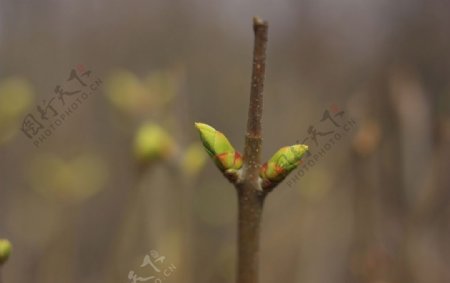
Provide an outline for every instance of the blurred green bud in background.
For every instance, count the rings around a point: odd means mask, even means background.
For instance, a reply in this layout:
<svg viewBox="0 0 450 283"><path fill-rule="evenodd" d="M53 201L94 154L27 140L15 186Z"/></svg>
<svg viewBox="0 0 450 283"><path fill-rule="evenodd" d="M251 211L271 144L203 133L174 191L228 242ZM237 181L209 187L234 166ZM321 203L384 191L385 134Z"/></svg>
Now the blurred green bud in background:
<svg viewBox="0 0 450 283"><path fill-rule="evenodd" d="M8 259L10 255L12 250L12 246L10 242L8 240L4 239L0 239L0 265L4 264Z"/></svg>
<svg viewBox="0 0 450 283"><path fill-rule="evenodd" d="M134 144L134 154L139 162L147 163L156 160L165 160L169 158L174 154L176 149L176 145L172 138L169 135L163 128L156 124L151 122L147 122L139 128L135 137Z"/></svg>
<svg viewBox="0 0 450 283"><path fill-rule="evenodd" d="M181 165L184 173L188 176L195 176L203 167L206 161L207 157L207 156L204 151L203 146L199 143L194 143L189 146L186 149L183 156Z"/></svg>

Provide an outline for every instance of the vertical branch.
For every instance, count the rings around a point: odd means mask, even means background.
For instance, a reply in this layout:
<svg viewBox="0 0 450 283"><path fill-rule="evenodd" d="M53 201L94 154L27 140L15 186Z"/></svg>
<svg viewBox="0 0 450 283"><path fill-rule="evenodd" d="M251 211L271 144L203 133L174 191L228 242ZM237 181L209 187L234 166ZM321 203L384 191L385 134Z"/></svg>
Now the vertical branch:
<svg viewBox="0 0 450 283"><path fill-rule="evenodd" d="M253 27L255 35L253 57L253 64L251 90L246 138L245 142L243 176L241 180L236 185L238 196L238 264L237 283L258 283L260 225L265 194L262 190L259 181L260 160L262 139L261 134L261 123L263 104L263 91L265 72L265 68L267 37L267 33L268 27L267 23L258 18L254 18L253 23Z"/></svg>
<svg viewBox="0 0 450 283"><path fill-rule="evenodd" d="M247 183L237 187L238 191L238 262L237 283L258 283L259 263L259 255L260 225L264 200L264 196L254 189L250 183Z"/></svg>
<svg viewBox="0 0 450 283"><path fill-rule="evenodd" d="M253 20L253 27L255 36L254 43L251 86L250 100L249 107L246 137L244 155L244 180L249 180L253 183L256 183L259 171L261 147L262 140L261 133L261 124L263 104L263 92L265 73L266 50L267 42L268 24L260 19L256 17Z"/></svg>

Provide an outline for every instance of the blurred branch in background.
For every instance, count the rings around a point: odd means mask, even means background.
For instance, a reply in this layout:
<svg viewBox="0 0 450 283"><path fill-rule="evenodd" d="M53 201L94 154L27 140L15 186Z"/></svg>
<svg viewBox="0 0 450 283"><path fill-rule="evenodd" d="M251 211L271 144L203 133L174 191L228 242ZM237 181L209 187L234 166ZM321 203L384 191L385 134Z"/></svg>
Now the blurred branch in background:
<svg viewBox="0 0 450 283"><path fill-rule="evenodd" d="M439 120L433 119L432 113L437 113L431 96L427 94L419 77L414 75L414 68L395 68L381 76L378 85L385 86L376 92L382 95L380 100L376 95L372 95L366 103L355 106L367 117L360 117L365 120L354 139L353 148L353 161L355 173L355 253L351 262L356 282L375 282L379 280L389 282L426 282L430 280L434 282L444 282L448 276L443 265L448 254L443 253L438 235L440 217L448 217L442 213L448 204L448 188L442 187L442 160L448 152L442 150L442 134L432 134L435 129L441 129ZM382 175L378 179L375 172ZM427 258L428 262L423 262L423 258Z"/></svg>
<svg viewBox="0 0 450 283"><path fill-rule="evenodd" d="M119 267L125 258L131 259L136 258L136 241L144 241L169 253L174 265L179 267L176 273L170 277L174 280L190 280L192 267L187 263L181 264L181 258L187 258L192 257L192 222L193 184L198 173L202 168L205 161L205 155L198 144L183 145L183 132L179 132L182 127L172 114L176 105L184 101L180 98L180 90L184 79L179 69L165 71L153 72L142 82L130 72L114 72L108 81L108 97L121 113L130 117L129 121L133 124L135 120L142 120L141 125L136 131L133 143L133 153L136 163L133 167L136 171L135 184L126 194L125 200L121 205L119 228L115 235L116 240L112 240L110 250L115 252L110 258L116 263L107 262L105 270L111 270L111 266L115 266L114 270L122 272L113 272L107 280L113 281L125 274ZM149 187L145 177L161 165L166 169L170 175L169 190L163 187ZM176 209L166 205L169 201L174 204ZM154 203L144 208L143 204L149 202ZM188 117L190 113L184 113L183 117ZM184 111L188 111L188 107L183 107ZM154 192L144 192L149 190L157 190ZM155 199L149 199L152 194ZM189 262L194 261L193 257Z"/></svg>

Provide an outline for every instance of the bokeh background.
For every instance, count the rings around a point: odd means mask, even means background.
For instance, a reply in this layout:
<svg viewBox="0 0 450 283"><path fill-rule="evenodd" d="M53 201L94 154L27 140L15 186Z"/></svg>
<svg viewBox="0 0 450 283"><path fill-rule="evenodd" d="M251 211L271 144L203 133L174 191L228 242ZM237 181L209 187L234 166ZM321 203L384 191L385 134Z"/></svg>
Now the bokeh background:
<svg viewBox="0 0 450 283"><path fill-rule="evenodd" d="M236 193L201 149L193 122L207 122L226 134L238 150L243 148L249 94L253 36L250 19L257 14L270 22L263 127L263 159L269 158L277 149L308 137L308 128L313 125L320 132L335 130L320 122L326 109L341 110L357 124L298 180L288 179L267 198L263 219L261 251L261 282L337 283L362 282L385 283L450 282L450 174L450 116L450 2L435 0L388 1L378 0L182 1L115 1L0 0L0 238L9 238L14 244L14 254L1 271L5 283L102 282L131 282L130 271L145 279L154 276L169 282L233 282L236 265ZM37 107L49 102L57 85L65 85L72 69L84 69L103 82L38 148L21 130L25 117L31 113L39 117ZM146 254L155 259L155 251L166 260L155 262L161 273L144 264ZM55 109L62 114L66 108L55 98ZM79 94L65 97L69 106ZM329 137L318 136L323 146ZM142 144L151 146L144 153Z"/></svg>

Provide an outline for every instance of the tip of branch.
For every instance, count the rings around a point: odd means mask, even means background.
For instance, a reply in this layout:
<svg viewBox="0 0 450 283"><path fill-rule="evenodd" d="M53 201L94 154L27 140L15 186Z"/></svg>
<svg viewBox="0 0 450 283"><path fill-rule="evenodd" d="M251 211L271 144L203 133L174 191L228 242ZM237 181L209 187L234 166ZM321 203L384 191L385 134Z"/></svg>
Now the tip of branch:
<svg viewBox="0 0 450 283"><path fill-rule="evenodd" d="M258 28L259 27L267 27L268 25L267 21L265 21L259 17L255 16L254 18L253 16L253 25L254 29Z"/></svg>

